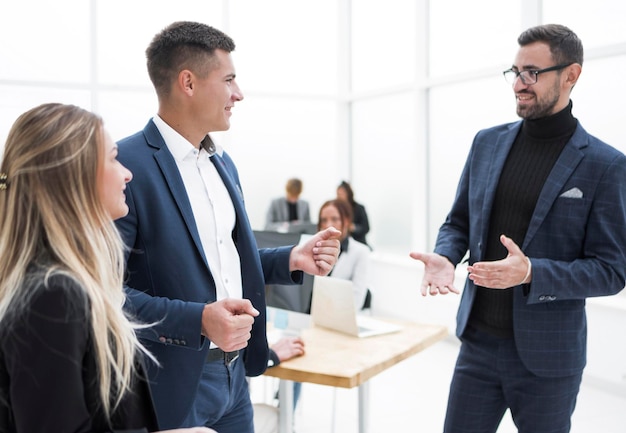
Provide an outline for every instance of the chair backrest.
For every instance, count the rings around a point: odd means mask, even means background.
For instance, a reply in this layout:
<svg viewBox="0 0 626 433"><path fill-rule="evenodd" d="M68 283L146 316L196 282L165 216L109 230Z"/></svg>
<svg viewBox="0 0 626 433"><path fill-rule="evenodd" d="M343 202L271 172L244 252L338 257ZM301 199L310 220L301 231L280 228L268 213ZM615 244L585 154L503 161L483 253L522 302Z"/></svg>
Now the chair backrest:
<svg viewBox="0 0 626 433"><path fill-rule="evenodd" d="M286 285L272 284L266 285L266 302L267 306L309 314L312 291L313 279L312 275L304 274L302 285ZM302 235L301 233L282 233L271 231L254 231L254 235L259 248L272 248L282 246L299 244Z"/></svg>

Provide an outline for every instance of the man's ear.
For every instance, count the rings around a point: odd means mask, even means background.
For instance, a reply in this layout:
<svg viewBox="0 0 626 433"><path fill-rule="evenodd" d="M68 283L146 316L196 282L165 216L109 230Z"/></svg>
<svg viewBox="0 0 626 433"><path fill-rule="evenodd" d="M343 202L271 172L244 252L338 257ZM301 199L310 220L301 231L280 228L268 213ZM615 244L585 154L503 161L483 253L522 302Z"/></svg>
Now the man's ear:
<svg viewBox="0 0 626 433"><path fill-rule="evenodd" d="M180 90L185 93L189 95L193 94L194 82L194 74L190 71L185 69L185 70L180 71L178 75L177 84Z"/></svg>
<svg viewBox="0 0 626 433"><path fill-rule="evenodd" d="M566 68L564 73L566 77L566 82L570 88L574 87L582 71L581 64L575 63Z"/></svg>

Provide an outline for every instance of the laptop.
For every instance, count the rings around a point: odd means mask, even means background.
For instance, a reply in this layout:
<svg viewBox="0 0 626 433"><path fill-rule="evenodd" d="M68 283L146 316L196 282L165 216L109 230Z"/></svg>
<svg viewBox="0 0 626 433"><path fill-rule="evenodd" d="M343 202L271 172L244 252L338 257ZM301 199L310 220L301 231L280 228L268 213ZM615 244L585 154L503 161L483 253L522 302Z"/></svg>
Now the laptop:
<svg viewBox="0 0 626 433"><path fill-rule="evenodd" d="M326 277L314 276L311 310L311 318L315 325L358 337L366 337L401 331L400 326L369 317L358 315L354 305L352 281L331 277Z"/></svg>

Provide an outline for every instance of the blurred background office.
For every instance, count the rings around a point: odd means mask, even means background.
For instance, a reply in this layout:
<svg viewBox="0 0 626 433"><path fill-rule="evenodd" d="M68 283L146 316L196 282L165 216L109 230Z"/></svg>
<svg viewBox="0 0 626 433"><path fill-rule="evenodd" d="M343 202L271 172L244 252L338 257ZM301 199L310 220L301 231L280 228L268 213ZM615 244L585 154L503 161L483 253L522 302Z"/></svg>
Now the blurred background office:
<svg viewBox="0 0 626 433"><path fill-rule="evenodd" d="M214 140L226 148L238 165L252 228L263 230L268 203L293 172L303 181L312 210L334 196L339 181L348 180L367 209L371 229L366 240L372 246L374 313L447 323L453 331L458 297L424 299L417 295L421 269L407 257L410 250L429 250L454 197L456 185L474 134L481 128L517 119L512 89L504 80L501 72L510 66L517 51L516 38L523 29L540 23L557 22L571 27L586 46L583 73L572 95L574 114L588 131L621 150L626 151L623 102L626 98L626 31L626 2L619 0L396 0L374 1L338 0L54 0L5 0L0 8L0 144L18 114L40 103L54 101L76 104L101 114L115 140L141 129L158 107L146 71L144 51L152 36L174 20L199 20L227 32L235 41L234 62L245 99L234 108L230 131L214 135ZM626 291L610 298L589 300L589 364L586 371L588 378L606 389L626 396Z"/></svg>

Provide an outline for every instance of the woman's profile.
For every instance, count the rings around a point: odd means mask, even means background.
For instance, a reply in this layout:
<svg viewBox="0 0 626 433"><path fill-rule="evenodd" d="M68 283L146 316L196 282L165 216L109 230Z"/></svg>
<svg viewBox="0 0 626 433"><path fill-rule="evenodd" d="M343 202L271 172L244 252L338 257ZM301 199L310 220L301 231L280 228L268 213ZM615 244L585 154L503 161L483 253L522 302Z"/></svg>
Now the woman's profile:
<svg viewBox="0 0 626 433"><path fill-rule="evenodd" d="M123 289L124 247L113 220L127 214L124 190L133 175L116 160L117 148L103 127L103 122L97 115L75 106L51 103L32 108L18 118L9 132L0 169L0 432L113 432L117 431L154 432L158 427L147 383L143 379L142 360L148 355L136 338L134 325L123 313L124 294ZM204 427L179 431L212 432Z"/></svg>

